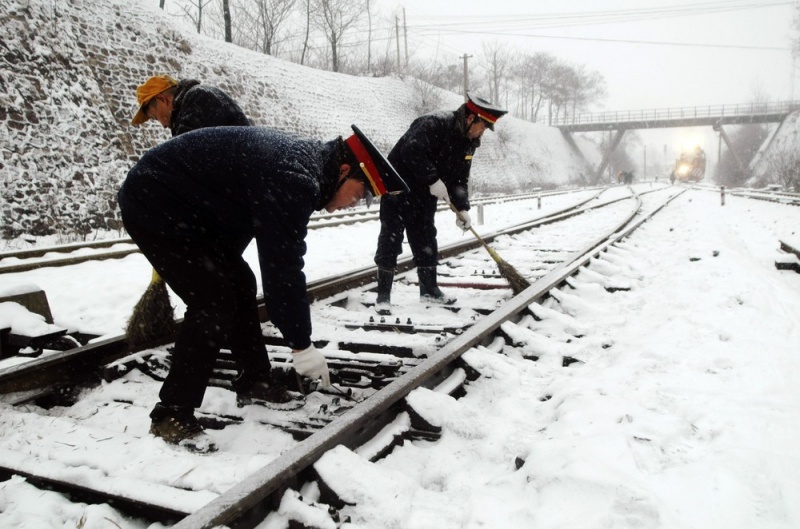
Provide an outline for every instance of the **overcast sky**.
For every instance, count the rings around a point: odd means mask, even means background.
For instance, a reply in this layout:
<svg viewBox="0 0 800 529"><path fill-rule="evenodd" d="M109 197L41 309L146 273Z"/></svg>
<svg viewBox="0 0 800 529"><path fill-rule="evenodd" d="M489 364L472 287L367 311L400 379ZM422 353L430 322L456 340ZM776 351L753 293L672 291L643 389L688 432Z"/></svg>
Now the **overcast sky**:
<svg viewBox="0 0 800 529"><path fill-rule="evenodd" d="M387 16L396 11L401 19L405 8L408 52L412 59L435 58L439 63L463 65L462 55L471 55L469 62L473 77L480 67L483 43L503 43L517 53L545 51L559 58L601 73L606 82L607 98L590 109L597 112L745 104L757 99L775 101L800 99L800 76L794 81L790 47L795 10L792 0L565 0L373 0L374 29L383 34ZM650 164L659 156L671 164L682 147L700 143L714 165L719 144L718 135L709 128L667 129L638 132ZM394 54L394 42L385 42L385 35L381 38Z"/></svg>
<svg viewBox="0 0 800 529"><path fill-rule="evenodd" d="M774 101L794 99L800 88L793 88L790 43L794 10L791 0L703 0L694 2L661 0L461 0L380 0L381 8L396 5L405 9L410 54L435 54L441 60L461 64L459 57L466 53L478 61L485 41L506 42L511 49L526 52L546 51L558 57L600 72L606 80L608 98L592 111L648 109L750 103L758 94ZM694 128L640 133L652 156L663 156L666 145L669 159L684 144L699 142L708 152L717 153L717 136L710 130Z"/></svg>
<svg viewBox="0 0 800 529"><path fill-rule="evenodd" d="M440 58L452 57L455 63L464 52L479 58L483 41L507 42L512 49L529 52L544 51L600 72L608 82L608 99L601 109L617 110L740 103L751 101L756 90L765 93L775 100L791 99L791 66L790 43L793 9L791 0L726 0L686 2L672 2L668 0L505 0L399 0L398 5L404 7L409 28L409 53L438 53ZM393 0L381 0L386 6Z"/></svg>

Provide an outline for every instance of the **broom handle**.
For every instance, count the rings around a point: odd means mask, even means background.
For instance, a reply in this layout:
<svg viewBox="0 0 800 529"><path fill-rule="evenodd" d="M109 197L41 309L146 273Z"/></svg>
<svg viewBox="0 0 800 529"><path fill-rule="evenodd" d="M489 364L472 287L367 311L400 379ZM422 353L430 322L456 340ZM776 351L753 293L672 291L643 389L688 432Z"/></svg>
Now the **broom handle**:
<svg viewBox="0 0 800 529"><path fill-rule="evenodd" d="M476 238L483 246L489 253L495 262L499 264L502 261L498 254L490 247L487 244L480 236L472 226L470 226L469 229ZM450 209L458 216L458 211L450 201L446 201L450 207Z"/></svg>

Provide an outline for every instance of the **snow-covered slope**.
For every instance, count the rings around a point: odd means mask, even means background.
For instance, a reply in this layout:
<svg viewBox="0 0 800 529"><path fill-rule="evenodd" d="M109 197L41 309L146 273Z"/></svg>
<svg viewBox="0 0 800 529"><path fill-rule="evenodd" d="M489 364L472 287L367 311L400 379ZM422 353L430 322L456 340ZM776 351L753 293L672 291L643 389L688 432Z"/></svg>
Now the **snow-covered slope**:
<svg viewBox="0 0 800 529"><path fill-rule="evenodd" d="M418 97L411 79L356 77L312 69L188 32L148 0L121 0L53 2L49 0L0 0L0 30L5 48L0 57L0 128L3 236L9 238L22 233L87 232L116 223L115 190L128 169L143 151L170 136L155 123L136 128L128 124L136 108L135 87L152 74L167 73L179 78L196 78L232 93L256 125L266 125L321 139L350 134L350 124L357 124L382 148L388 150L418 114ZM476 192L516 191L539 185L574 183L589 172L580 155L572 151L556 129L507 117L498 124L496 134L488 133L474 163L473 176ZM462 95L442 93L443 109L455 109L462 101ZM579 147L594 165L600 160L595 146L579 140Z"/></svg>
<svg viewBox="0 0 800 529"><path fill-rule="evenodd" d="M800 175L798 175L798 165L800 165L800 158L797 153L800 152L800 112L796 111L787 116L783 121L767 138L751 164L753 175L749 183L753 185L778 184L784 185L790 192L792 182L796 186L800 186ZM793 177L793 182L788 181Z"/></svg>

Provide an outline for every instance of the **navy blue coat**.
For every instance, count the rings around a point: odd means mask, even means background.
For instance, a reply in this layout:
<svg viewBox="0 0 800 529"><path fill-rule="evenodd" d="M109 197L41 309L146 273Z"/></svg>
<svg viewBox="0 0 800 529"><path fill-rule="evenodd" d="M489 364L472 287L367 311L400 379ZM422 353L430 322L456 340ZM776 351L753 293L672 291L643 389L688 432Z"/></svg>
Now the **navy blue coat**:
<svg viewBox="0 0 800 529"><path fill-rule="evenodd" d="M201 84L196 80L181 80L178 85L173 101L173 108L170 118L170 127L173 137L199 128L223 126L249 126L250 122L234 99L223 91L215 87Z"/></svg>
<svg viewBox="0 0 800 529"><path fill-rule="evenodd" d="M335 194L339 172L334 143L300 138L264 127L216 127L200 129L180 135L148 151L130 171L118 194L119 204L126 221L156 237L166 240L197 241L208 239L240 255L254 238L257 244L266 307L272 321L277 326L289 346L300 350L310 345L311 325L305 276L303 272L307 224L313 211L323 208Z"/></svg>
<svg viewBox="0 0 800 529"><path fill-rule="evenodd" d="M463 107L455 111L427 114L416 119L395 145L388 156L389 160L408 185L412 194L430 194L429 186L439 178L446 186L452 202L458 210L469 210L468 183L473 153L480 144L480 140L471 140L466 137L465 114Z"/></svg>

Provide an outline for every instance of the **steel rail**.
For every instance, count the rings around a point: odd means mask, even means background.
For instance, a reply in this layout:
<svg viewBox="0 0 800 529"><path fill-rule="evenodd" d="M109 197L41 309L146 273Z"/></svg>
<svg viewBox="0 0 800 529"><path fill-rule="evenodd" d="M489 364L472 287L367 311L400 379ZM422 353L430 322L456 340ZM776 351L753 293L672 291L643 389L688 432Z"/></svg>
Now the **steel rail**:
<svg viewBox="0 0 800 529"><path fill-rule="evenodd" d="M800 205L800 194L796 193L783 192L755 191L730 191L731 195L750 199L774 202L789 205Z"/></svg>
<svg viewBox="0 0 800 529"><path fill-rule="evenodd" d="M137 351L170 343L176 339L174 335L164 336L160 340L132 348L128 345L126 336L122 334L70 350L52 354L35 360L0 370L0 395L14 394L7 397L9 402L20 402L48 391L68 381L83 380L93 375L97 366L120 358ZM374 281L376 266L371 266L358 269L336 276L309 282L307 291L310 301L327 298ZM484 241L490 242L496 237L518 233L539 225L553 222L584 212L577 209L592 201L600 195L601 191L581 202L536 219L484 235ZM472 238L464 241L440 247L440 257L445 258L477 248L479 243ZM412 256L398 259L397 272L410 270L414 266ZM269 320L262 295L258 300L261 322Z"/></svg>
<svg viewBox="0 0 800 529"><path fill-rule="evenodd" d="M155 519L169 519L173 521L189 514L175 511L157 504L151 505L133 497L119 496L98 490L88 489L84 491L78 486L74 493L81 495L88 493L96 499L89 501L110 502L119 506L128 512L141 512ZM348 446L354 446L368 439L397 414L396 406L392 403L387 403L380 413L368 419L366 424L360 424L356 431L349 431L347 442ZM454 367L447 365L426 375L424 379L419 379L418 387L424 385L430 387L449 374ZM258 502L254 507L240 512L250 520L269 507L274 507L271 500ZM30 475L32 482L41 483L42 486L49 487L49 480L45 477ZM59 490L69 491L73 488L70 483L60 482L52 485ZM234 527L253 527L243 518L238 518ZM302 432L310 436L306 439L314 438L315 432L323 431L313 429ZM353 413L359 413L355 408L349 411L343 417L348 417ZM402 371L399 375L405 381L408 377L401 374L409 371ZM41 381L41 374L30 373ZM276 490L273 494L273 500L280 492ZM306 479L306 475L303 470L301 478ZM617 201L615 200L602 205L607 205ZM629 196L620 200L630 200ZM584 211L577 211L572 214L578 214ZM69 380L73 385L77 381ZM123 356L129 351L122 351ZM375 398L374 394L367 400ZM288 482L278 488L292 483ZM415 369L412 364L409 369ZM42 395L32 395L36 398ZM532 222L526 225L537 224ZM96 379L97 370L94 371ZM31 391L36 394L36 389ZM333 422L338 422L341 417ZM543 221L549 219L539 219Z"/></svg>
<svg viewBox="0 0 800 529"><path fill-rule="evenodd" d="M29 259L40 258L50 253L69 253L85 249L101 249L120 244L135 244L131 238L123 238L110 240L81 243L73 243L48 247L12 251L0 253L0 274L24 272L40 268L68 266L93 261L122 258L134 253L139 253L138 247L113 250L82 255L63 257L10 264L2 264L2 259ZM340 212L312 216L308 229L318 229L360 223L379 219L379 213L378 209L370 210L361 210ZM555 192L511 195L502 197L486 197L473 200L473 205L478 206L491 204L524 200L567 193L567 191L553 191ZM448 209L444 206L439 206L439 210Z"/></svg>
<svg viewBox="0 0 800 529"><path fill-rule="evenodd" d="M438 376L459 357L474 346L486 343L491 334L505 322L514 319L530 305L548 295L550 290L560 285L594 257L629 234L681 193L674 195L653 211L633 222L641 206L641 198L634 196L636 204L627 217L606 235L601 236L558 267L547 274L487 316L479 320L462 334L432 353L418 365L355 407L347 414L326 426L191 515L174 525L174 529L203 529L224 526L235 528L252 526L254 513L262 513L277 505L284 490L327 451L339 445L354 449L375 434L383 422L378 420L404 399L411 391L426 384L430 379Z"/></svg>

